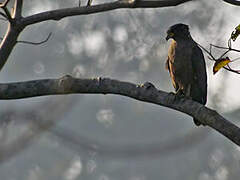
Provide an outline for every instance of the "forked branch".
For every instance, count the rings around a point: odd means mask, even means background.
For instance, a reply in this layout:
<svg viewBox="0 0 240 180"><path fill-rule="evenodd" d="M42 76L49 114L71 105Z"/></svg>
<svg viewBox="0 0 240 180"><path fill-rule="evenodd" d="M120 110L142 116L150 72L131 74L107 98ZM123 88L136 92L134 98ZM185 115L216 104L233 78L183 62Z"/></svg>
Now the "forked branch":
<svg viewBox="0 0 240 180"><path fill-rule="evenodd" d="M5 0L4 2L0 3L0 8L2 8L5 13L6 14L2 13L0 14L5 17L7 20L8 18L9 23L10 21L11 23L12 19L11 15L7 7L7 3L8 4L10 0Z"/></svg>

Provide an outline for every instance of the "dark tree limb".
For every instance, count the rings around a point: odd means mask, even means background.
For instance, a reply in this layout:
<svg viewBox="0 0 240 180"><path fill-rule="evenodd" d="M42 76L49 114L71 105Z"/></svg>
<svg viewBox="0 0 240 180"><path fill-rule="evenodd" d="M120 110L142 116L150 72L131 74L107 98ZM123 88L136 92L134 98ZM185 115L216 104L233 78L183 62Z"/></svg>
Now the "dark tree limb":
<svg viewBox="0 0 240 180"><path fill-rule="evenodd" d="M240 6L240 1L234 0L222 0L225 2L233 5Z"/></svg>
<svg viewBox="0 0 240 180"><path fill-rule="evenodd" d="M9 12L7 8L7 3L10 1L8 0L5 1L0 6L0 7L4 9L5 15L6 13L5 18L9 21L8 28L3 39L3 40L0 45L0 55L1 53L0 60L0 70L2 69L11 53L13 49L17 42L17 39L20 34L24 28L24 27L21 23L21 16L22 6L23 0L15 0L14 7L12 13Z"/></svg>
<svg viewBox="0 0 240 180"><path fill-rule="evenodd" d="M0 60L0 72L1 70L7 61L7 60L11 53L17 42L17 39L22 30L22 27L17 27L10 24L8 25L8 29L1 43L0 48L0 55L1 53Z"/></svg>
<svg viewBox="0 0 240 180"><path fill-rule="evenodd" d="M12 15L14 19L20 19L22 16L22 10L23 4L23 0L15 0L13 11L13 15Z"/></svg>
<svg viewBox="0 0 240 180"><path fill-rule="evenodd" d="M0 4L0 8L6 7L10 0L6 0L1 3Z"/></svg>
<svg viewBox="0 0 240 180"><path fill-rule="evenodd" d="M50 20L60 20L63 18L71 16L82 15L92 14L97 13L109 11L117 9L128 8L159 8L175 6L182 4L186 2L192 1L194 0L175 0L147 1L137 1L136 3L132 3L128 1L124 0L121 0L113 2L96 5L78 7L53 10L36 14L27 17L22 19L22 23L25 26L45 21Z"/></svg>
<svg viewBox="0 0 240 180"><path fill-rule="evenodd" d="M187 99L178 99L173 95L157 89L153 86L146 85L140 86L132 83L115 80L112 80L107 78L85 79L81 79L73 78L68 75L58 79L47 79L30 81L11 83L0 84L0 99L17 99L34 97L41 96L51 95L74 94L115 94L129 97L137 100L155 104L167 107L187 114L193 117L198 119L201 123L209 126L216 130L236 144L240 146L240 129L235 125L230 122L220 115L215 111L208 108L194 101Z"/></svg>

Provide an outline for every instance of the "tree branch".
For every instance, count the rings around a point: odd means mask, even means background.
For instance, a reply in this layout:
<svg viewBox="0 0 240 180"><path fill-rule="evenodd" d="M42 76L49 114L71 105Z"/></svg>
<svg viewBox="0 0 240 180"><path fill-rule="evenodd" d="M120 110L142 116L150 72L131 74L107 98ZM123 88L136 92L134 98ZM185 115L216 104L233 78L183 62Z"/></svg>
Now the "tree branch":
<svg viewBox="0 0 240 180"><path fill-rule="evenodd" d="M17 26L10 24L8 25L8 29L1 43L0 48L0 55L1 53L0 60L0 70L1 70L7 61L7 60L11 53L13 49L17 42L17 39L19 35L23 29L25 27L19 26Z"/></svg>
<svg viewBox="0 0 240 180"><path fill-rule="evenodd" d="M215 111L208 108L203 105L191 100L182 98L183 99L176 99L174 95L157 89L153 86L149 86L149 84L144 84L143 86L139 86L135 84L116 80L112 80L107 78L83 79L72 78L72 77L68 75L58 79L47 79L30 81L11 83L0 84L0 99L17 99L34 97L39 96L53 95L72 94L115 94L129 97L137 100L155 104L167 107L187 114L198 119L201 123L209 126L213 128L229 139L236 144L240 146L240 129L235 125L228 121L220 115Z"/></svg>
<svg viewBox="0 0 240 180"><path fill-rule="evenodd" d="M20 19L22 16L22 10L23 4L23 0L15 0L14 5L13 12L13 16L12 14L13 18L18 19Z"/></svg>
<svg viewBox="0 0 240 180"><path fill-rule="evenodd" d="M8 4L10 0L5 0L4 2L0 3L0 8L2 8L3 9L5 13L5 17L7 18L9 22L12 22L12 18L10 13L7 7L7 3Z"/></svg>
<svg viewBox="0 0 240 180"><path fill-rule="evenodd" d="M32 15L22 19L22 22L24 26L25 26L45 21L50 20L61 20L61 19L66 17L80 15L84 15L109 11L117 9L128 8L154 8L167 7L176 6L182 4L186 2L192 1L194 0L176 0L146 1L137 1L136 3L132 3L125 0L120 0L114 2L106 3L98 5L86 6L70 8L61 9L48 11Z"/></svg>
<svg viewBox="0 0 240 180"><path fill-rule="evenodd" d="M233 5L240 6L240 1L234 0L222 0L225 2Z"/></svg>

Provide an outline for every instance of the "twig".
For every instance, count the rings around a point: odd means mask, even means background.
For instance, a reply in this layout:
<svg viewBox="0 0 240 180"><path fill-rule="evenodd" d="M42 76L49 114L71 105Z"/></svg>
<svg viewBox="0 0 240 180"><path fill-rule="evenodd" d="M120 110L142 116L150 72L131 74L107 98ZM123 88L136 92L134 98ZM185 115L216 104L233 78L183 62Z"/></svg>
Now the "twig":
<svg viewBox="0 0 240 180"><path fill-rule="evenodd" d="M240 52L240 50L234 49L231 48L231 39L229 39L228 42L228 47L224 47L212 44L210 44L209 52L206 48L205 48L199 44L197 42L197 45L207 53L210 57L208 57L210 60L217 61L220 59L222 59L225 55L231 51ZM215 58L212 53L212 47L214 47L220 49L226 50L219 58ZM232 69L228 64L227 67L223 67L224 69L237 74L240 74L240 70L236 70ZM235 61L240 58L236 58L236 59L230 61L233 62Z"/></svg>
<svg viewBox="0 0 240 180"><path fill-rule="evenodd" d="M34 45L40 45L48 41L52 34L52 32L50 32L46 39L42 41L38 42L25 41L21 40L17 41L17 43L29 44ZM0 36L0 40L3 40L2 36L1 38Z"/></svg>
<svg viewBox="0 0 240 180"><path fill-rule="evenodd" d="M211 52L211 47L210 49L210 53L208 50L198 43L196 44L207 53L211 58L211 60L217 61L216 60L214 56L213 56Z"/></svg>
<svg viewBox="0 0 240 180"><path fill-rule="evenodd" d="M215 47L216 48L228 50L230 48L228 47L222 47L217 45L211 44L210 43L210 47Z"/></svg>
<svg viewBox="0 0 240 180"><path fill-rule="evenodd" d="M2 15L7 21L8 19L8 18L4 13L0 12L1 17Z"/></svg>
<svg viewBox="0 0 240 180"><path fill-rule="evenodd" d="M231 49L229 49L221 55L218 59L220 59L224 57L227 53L231 51Z"/></svg>
<svg viewBox="0 0 240 180"><path fill-rule="evenodd" d="M0 3L0 8L6 7L10 0L5 0L4 2Z"/></svg>
<svg viewBox="0 0 240 180"><path fill-rule="evenodd" d="M7 3L8 4L10 0L5 0L4 2L0 4L0 8L2 8L4 10L5 14L4 18L5 16L7 18L9 22L12 22L12 19L11 14L8 9L7 7ZM0 14L3 15L3 14L4 13Z"/></svg>
<svg viewBox="0 0 240 180"><path fill-rule="evenodd" d="M232 48L231 49L231 45L230 47L225 47L219 46L212 44L209 45L215 47L216 47L216 48L228 50L238 52L240 52L240 50Z"/></svg>
<svg viewBox="0 0 240 180"><path fill-rule="evenodd" d="M52 32L50 32L45 40L38 42L24 41L19 40L21 41L17 41L17 43L21 43L35 45L40 45L48 41L52 34Z"/></svg>

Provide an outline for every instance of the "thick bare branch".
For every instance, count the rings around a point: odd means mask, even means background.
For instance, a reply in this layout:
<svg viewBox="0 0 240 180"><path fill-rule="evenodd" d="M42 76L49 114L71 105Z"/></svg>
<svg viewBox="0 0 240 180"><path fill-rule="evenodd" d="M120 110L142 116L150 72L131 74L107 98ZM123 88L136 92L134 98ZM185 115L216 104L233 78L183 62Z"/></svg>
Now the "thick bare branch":
<svg viewBox="0 0 240 180"><path fill-rule="evenodd" d="M3 16L3 19L8 20L8 17L2 12L0 12L0 15Z"/></svg>
<svg viewBox="0 0 240 180"><path fill-rule="evenodd" d="M0 55L1 53L0 60L0 70L2 69L6 62L13 49L17 42L17 39L23 28L23 27L20 26L20 27L13 26L12 24L9 24L8 29L1 43L0 48Z"/></svg>
<svg viewBox="0 0 240 180"><path fill-rule="evenodd" d="M0 84L0 99L14 99L27 98L39 96L53 95L70 94L116 94L129 97L137 100L155 104L171 108L176 110L187 114L198 119L201 123L209 126L213 128L225 136L236 144L240 146L240 129L235 125L225 119L215 111L208 108L194 101L187 99L176 99L174 95L165 92L157 89L153 86L149 86L149 83L142 86L137 85L132 83L109 79L105 78L103 79L99 78L93 79L81 79L73 78L70 76L64 76L63 78L57 79L48 79L31 81L12 83Z"/></svg>
<svg viewBox="0 0 240 180"><path fill-rule="evenodd" d="M119 1L108 3L104 3L104 4L81 7L68 8L49 11L40 13L31 16L25 17L27 18L22 19L22 24L25 26L45 21L50 20L59 20L66 17L80 15L84 15L102 12L109 11L117 9L126 8L154 8L167 7L176 6L183 3L188 2L194 0L176 0L146 1L138 1L135 3L129 3L128 1L120 0Z"/></svg>
<svg viewBox="0 0 240 180"><path fill-rule="evenodd" d="M240 6L240 1L234 0L223 0L223 1L233 5Z"/></svg>
<svg viewBox="0 0 240 180"><path fill-rule="evenodd" d="M4 6L4 7L1 8L4 10L5 14L4 18L5 16L9 22L12 22L12 19L11 14L8 9L8 8ZM2 13L2 15L3 15L3 14Z"/></svg>
<svg viewBox="0 0 240 180"><path fill-rule="evenodd" d="M6 7L10 0L5 0L4 2L0 3L0 8Z"/></svg>
<svg viewBox="0 0 240 180"><path fill-rule="evenodd" d="M15 0L13 11L13 13L12 17L16 19L20 19L22 16L22 12L23 0Z"/></svg>

